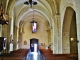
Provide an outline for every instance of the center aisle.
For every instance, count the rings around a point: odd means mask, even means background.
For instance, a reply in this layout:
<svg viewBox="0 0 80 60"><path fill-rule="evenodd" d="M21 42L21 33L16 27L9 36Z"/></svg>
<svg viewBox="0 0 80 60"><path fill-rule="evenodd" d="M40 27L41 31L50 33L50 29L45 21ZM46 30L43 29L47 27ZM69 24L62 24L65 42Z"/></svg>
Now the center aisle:
<svg viewBox="0 0 80 60"><path fill-rule="evenodd" d="M41 55L39 51L37 52L32 52L28 51L30 52L27 54L27 60L42 60L44 59L41 59Z"/></svg>

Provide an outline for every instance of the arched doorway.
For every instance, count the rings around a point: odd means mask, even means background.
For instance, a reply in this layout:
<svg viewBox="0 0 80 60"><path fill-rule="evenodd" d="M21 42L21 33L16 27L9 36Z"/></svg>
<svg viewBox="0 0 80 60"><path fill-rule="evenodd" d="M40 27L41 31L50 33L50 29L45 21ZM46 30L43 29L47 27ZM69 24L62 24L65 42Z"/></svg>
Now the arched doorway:
<svg viewBox="0 0 80 60"><path fill-rule="evenodd" d="M30 48L31 52L38 52L39 46L38 44L39 42L37 38L33 38L31 39L30 40Z"/></svg>
<svg viewBox="0 0 80 60"><path fill-rule="evenodd" d="M76 43L77 39L77 35L76 24L76 14L74 10L70 7L67 7L65 13L63 24L62 35L62 53L77 53L77 41Z"/></svg>

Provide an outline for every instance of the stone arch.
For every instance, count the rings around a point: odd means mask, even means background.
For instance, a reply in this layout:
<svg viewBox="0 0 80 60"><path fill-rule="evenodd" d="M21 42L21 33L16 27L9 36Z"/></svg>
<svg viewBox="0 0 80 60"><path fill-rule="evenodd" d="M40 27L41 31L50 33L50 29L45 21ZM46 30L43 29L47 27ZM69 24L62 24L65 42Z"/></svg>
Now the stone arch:
<svg viewBox="0 0 80 60"><path fill-rule="evenodd" d="M39 16L35 14L34 21L36 21L38 24L38 29L36 33L32 33L31 28L31 23L30 23L32 20L31 16L25 17L25 19L21 20L19 26L19 48L29 48L30 42L31 37L32 38L36 38L39 39L39 43L42 44L40 43L45 43L45 46L50 44L49 43L50 38L49 40L50 36L49 33L50 35L50 29L49 31L50 25L50 24L47 18L46 18L41 15L39 15ZM24 43L25 40L27 43L27 45L22 44ZM43 48L45 48L44 46ZM36 12L35 11L35 13L36 13ZM32 16L33 16L33 15L32 14ZM39 18L38 19L38 17L39 17Z"/></svg>
<svg viewBox="0 0 80 60"><path fill-rule="evenodd" d="M39 39L39 43L42 44L40 43L45 43L45 46L43 47L44 49L46 45L49 45L48 41L49 43L49 34L48 25L47 21L43 21L45 22L38 20L40 19L35 20L37 19L34 20L37 21L38 27L37 32L33 33L32 33L31 29L31 25L30 21L31 21L33 20L29 20L26 22L25 23L23 26L22 31L22 33L19 33L20 39L19 37L20 45L19 43L19 48L29 48L30 42L29 38L30 39L31 38L35 38ZM27 45L22 44L24 43L22 42L27 41Z"/></svg>
<svg viewBox="0 0 80 60"><path fill-rule="evenodd" d="M70 7L67 7L65 13L63 22L62 33L62 53L70 53L70 31L71 21L74 13L74 9Z"/></svg>

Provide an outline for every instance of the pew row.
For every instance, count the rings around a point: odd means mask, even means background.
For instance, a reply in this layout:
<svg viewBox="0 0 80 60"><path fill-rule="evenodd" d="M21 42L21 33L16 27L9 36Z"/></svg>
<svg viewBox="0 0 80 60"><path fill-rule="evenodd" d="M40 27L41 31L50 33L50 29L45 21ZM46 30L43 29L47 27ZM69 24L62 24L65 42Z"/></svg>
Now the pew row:
<svg viewBox="0 0 80 60"><path fill-rule="evenodd" d="M0 57L1 60L27 60L27 58L26 57L29 50L27 49L20 49L12 51L9 53L5 54L1 54Z"/></svg>
<svg viewBox="0 0 80 60"><path fill-rule="evenodd" d="M40 49L41 55L42 55L42 59L47 60L78 60L78 54L53 54L51 50L52 49Z"/></svg>
<svg viewBox="0 0 80 60"><path fill-rule="evenodd" d="M47 53L43 53L42 56L43 56L45 60L78 60L78 58L77 54L53 54L49 53L51 54Z"/></svg>
<svg viewBox="0 0 80 60"><path fill-rule="evenodd" d="M52 50L50 49L39 49L40 53L52 53Z"/></svg>

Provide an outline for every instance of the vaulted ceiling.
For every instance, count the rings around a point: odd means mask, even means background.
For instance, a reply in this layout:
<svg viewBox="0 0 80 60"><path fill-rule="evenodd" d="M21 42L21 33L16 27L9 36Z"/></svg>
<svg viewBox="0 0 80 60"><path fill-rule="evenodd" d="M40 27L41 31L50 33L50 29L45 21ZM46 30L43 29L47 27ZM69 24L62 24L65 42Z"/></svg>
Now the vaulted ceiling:
<svg viewBox="0 0 80 60"><path fill-rule="evenodd" d="M40 20L44 20L45 21L46 20L50 22L51 17L55 15L55 14L59 14L60 12L59 8L60 10L60 0L36 0L38 4L33 6L34 7L32 7L33 11L30 11L29 8L30 10L30 6L29 5L25 5L24 2L29 0L1 0L3 1L0 0L4 7L5 11L5 13L6 13L10 16L14 15L15 21L16 19L16 24L20 25L19 24L18 22L24 21L27 20L25 21L30 20L33 18L33 13L34 10L34 14L35 17L34 18Z"/></svg>

